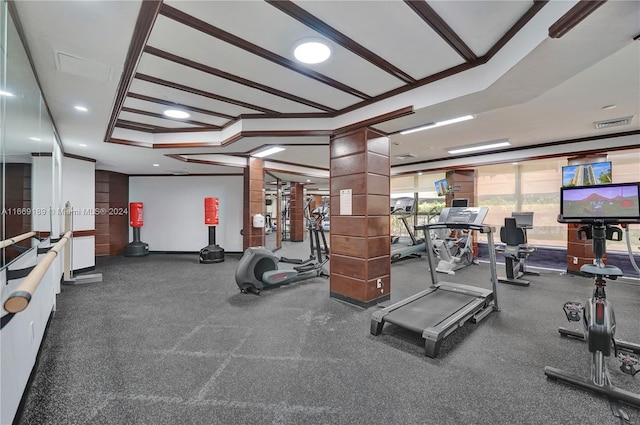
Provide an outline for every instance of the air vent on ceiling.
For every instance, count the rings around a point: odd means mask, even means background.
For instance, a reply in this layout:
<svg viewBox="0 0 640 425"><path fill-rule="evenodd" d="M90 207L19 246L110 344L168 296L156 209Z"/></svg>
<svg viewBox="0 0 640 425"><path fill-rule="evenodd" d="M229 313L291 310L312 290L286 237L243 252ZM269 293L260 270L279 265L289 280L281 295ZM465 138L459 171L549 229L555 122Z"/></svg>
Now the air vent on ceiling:
<svg viewBox="0 0 640 425"><path fill-rule="evenodd" d="M612 127L628 125L632 121L633 116L627 116L629 117L618 118L609 120L594 122L595 129L603 129Z"/></svg>
<svg viewBox="0 0 640 425"><path fill-rule="evenodd" d="M404 153L406 154L395 155L395 158L398 159L403 160L412 158L416 158L416 155L409 153Z"/></svg>
<svg viewBox="0 0 640 425"><path fill-rule="evenodd" d="M55 50L55 61L56 67L59 71L98 81L102 82L106 82L111 79L113 71L112 67L101 63L95 62L76 56Z"/></svg>

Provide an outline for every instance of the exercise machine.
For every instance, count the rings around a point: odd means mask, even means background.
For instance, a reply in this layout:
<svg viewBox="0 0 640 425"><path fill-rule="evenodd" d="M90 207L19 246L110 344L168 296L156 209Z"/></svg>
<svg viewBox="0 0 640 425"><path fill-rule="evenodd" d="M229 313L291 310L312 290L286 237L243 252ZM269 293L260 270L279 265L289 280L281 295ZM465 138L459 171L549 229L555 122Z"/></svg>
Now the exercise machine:
<svg viewBox="0 0 640 425"><path fill-rule="evenodd" d="M506 276L498 276L499 282L523 286L529 286L530 282L521 277L528 275L540 276L538 272L528 270L526 266L526 261L530 254L536 251L536 248L528 244L526 230L533 228L533 212L513 212L511 217L504 218L504 225L500 230L500 236L501 242L505 245L497 246L497 252L505 257L505 266Z"/></svg>
<svg viewBox="0 0 640 425"><path fill-rule="evenodd" d="M557 221L563 223L577 223L581 224L577 231L579 239L592 239L592 245L595 258L594 264L586 264L581 267L581 273L594 279L595 288L592 296L584 306L578 302L566 302L562 308L569 322L583 322L583 329L581 333L563 328L558 329L562 336L584 339L592 356L591 378L589 379L551 367L545 367L545 375L552 380L558 380L608 398L614 415L628 420L627 414L619 407L619 401L640 409L640 395L616 387L612 384L605 360L613 353L621 363L621 371L633 376L639 372L638 357L640 353L640 345L615 339L616 324L613 308L605 293L606 279L615 280L623 274L617 266L603 264L606 251L606 240L622 240L622 230L617 226L640 222L640 183L628 183L575 187L562 187L561 192L561 211Z"/></svg>
<svg viewBox="0 0 640 425"><path fill-rule="evenodd" d="M436 236L433 242L433 251L437 258L438 262L435 270L440 273L455 274L455 271L465 267L473 263L474 256L473 251L473 233L467 229L458 229L440 228L440 230L432 232ZM468 199L464 198L459 198L452 201L453 208L459 208L468 207ZM443 217L442 212L438 222L441 222L448 217ZM479 219L481 223L485 218L484 216Z"/></svg>
<svg viewBox="0 0 640 425"><path fill-rule="evenodd" d="M303 212L306 223L309 238L310 250L309 258L305 260L294 258L280 257L280 262L300 265L322 258L320 257L316 257L317 250L316 249L317 243L314 243L315 240L322 240L321 252L327 255L329 254L329 250L325 234L324 221L329 210L323 206L316 208L311 212L311 203L312 197L307 197Z"/></svg>
<svg viewBox="0 0 640 425"><path fill-rule="evenodd" d="M429 253L433 248L429 231L445 228L464 230L475 230L487 235L488 239L492 290L463 284L448 282L439 282L435 270L435 265L431 255L427 255L432 283L431 287L412 296L373 313L370 323L370 332L374 335L380 335L386 322L423 334L425 348L425 356L437 357L443 340L455 330L469 321L477 323L494 311L498 311L496 264L493 236L494 229L482 222L488 211L487 207L451 208L442 209L439 222L417 226L416 230L424 231L425 239Z"/></svg>
<svg viewBox="0 0 640 425"><path fill-rule="evenodd" d="M398 237L392 237L391 242L392 244L390 253L391 263L395 262L399 260L411 257L420 257L422 252L425 252L425 244L424 239L417 239L414 232L410 227L407 221L407 217L413 214L415 202L414 198L405 197L396 199L394 204L391 207L391 215L398 216L400 220L403 224L409 236L409 240L403 240Z"/></svg>
<svg viewBox="0 0 640 425"><path fill-rule="evenodd" d="M235 280L242 293L250 293L259 294L262 289L268 289L315 277L330 277L323 266L329 261L328 248L321 224L322 214L317 214L316 220L310 220L309 228L310 232L309 237L313 239L310 243L312 254L310 259L290 269L278 269L278 263L283 261L269 250L263 247L249 247L244 253L235 272ZM323 247L319 244L322 238L326 255L323 255Z"/></svg>

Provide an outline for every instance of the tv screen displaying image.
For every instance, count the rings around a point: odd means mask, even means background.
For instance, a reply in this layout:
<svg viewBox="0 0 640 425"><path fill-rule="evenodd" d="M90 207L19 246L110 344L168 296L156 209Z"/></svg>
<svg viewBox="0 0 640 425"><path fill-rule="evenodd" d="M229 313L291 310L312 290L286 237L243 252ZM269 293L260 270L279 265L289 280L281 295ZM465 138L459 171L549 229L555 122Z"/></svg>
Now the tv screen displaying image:
<svg viewBox="0 0 640 425"><path fill-rule="evenodd" d="M595 220L602 220L606 222L616 222L621 223L640 222L640 183L626 183L622 184L613 184L576 187L561 187L561 207L559 221L582 222L589 222Z"/></svg>
<svg viewBox="0 0 640 425"><path fill-rule="evenodd" d="M612 167L611 162L607 161L608 162L600 162L566 166L562 167L562 187L584 186L604 184L612 183Z"/></svg>
<svg viewBox="0 0 640 425"><path fill-rule="evenodd" d="M442 179L435 182L435 186L436 190L438 196L445 196L448 192L448 184L446 179Z"/></svg>

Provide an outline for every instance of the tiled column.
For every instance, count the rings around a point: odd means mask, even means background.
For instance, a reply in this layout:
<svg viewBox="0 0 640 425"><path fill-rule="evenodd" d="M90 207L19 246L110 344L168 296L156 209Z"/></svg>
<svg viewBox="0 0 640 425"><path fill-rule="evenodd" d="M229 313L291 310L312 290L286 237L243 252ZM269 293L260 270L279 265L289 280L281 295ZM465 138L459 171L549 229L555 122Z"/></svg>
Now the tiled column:
<svg viewBox="0 0 640 425"><path fill-rule="evenodd" d="M390 299L390 236L389 205L390 181L389 138L369 129L360 129L355 131L335 136L330 141L330 159L331 231L330 296L365 308Z"/></svg>
<svg viewBox="0 0 640 425"><path fill-rule="evenodd" d="M253 228L253 218L255 214L264 214L264 208L265 202L263 189L264 185L263 159L250 157L248 166L245 170L244 175L243 229L243 251L249 247L254 246L265 246L265 232L264 228Z"/></svg>
<svg viewBox="0 0 640 425"><path fill-rule="evenodd" d="M292 183L290 190L290 240L294 242L299 242L304 241L305 237L306 225L304 214L305 201L304 196L304 186L299 183Z"/></svg>

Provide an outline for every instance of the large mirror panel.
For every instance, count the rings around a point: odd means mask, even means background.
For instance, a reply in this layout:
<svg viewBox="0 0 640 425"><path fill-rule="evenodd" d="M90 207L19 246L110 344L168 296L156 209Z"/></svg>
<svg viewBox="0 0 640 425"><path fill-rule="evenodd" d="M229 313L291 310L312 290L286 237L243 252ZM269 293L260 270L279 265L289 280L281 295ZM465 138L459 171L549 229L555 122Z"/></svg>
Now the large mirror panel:
<svg viewBox="0 0 640 425"><path fill-rule="evenodd" d="M55 214L54 203L54 183L59 193L60 182L54 178L56 156L59 164L60 151L52 123L27 54L7 3L1 1L0 6L2 33L0 64L0 109L0 149L2 164L0 186L2 190L2 241L33 231L37 232L37 238L27 238L2 249L1 266L5 266L25 251L38 244L38 238L48 237L52 230L52 218Z"/></svg>

